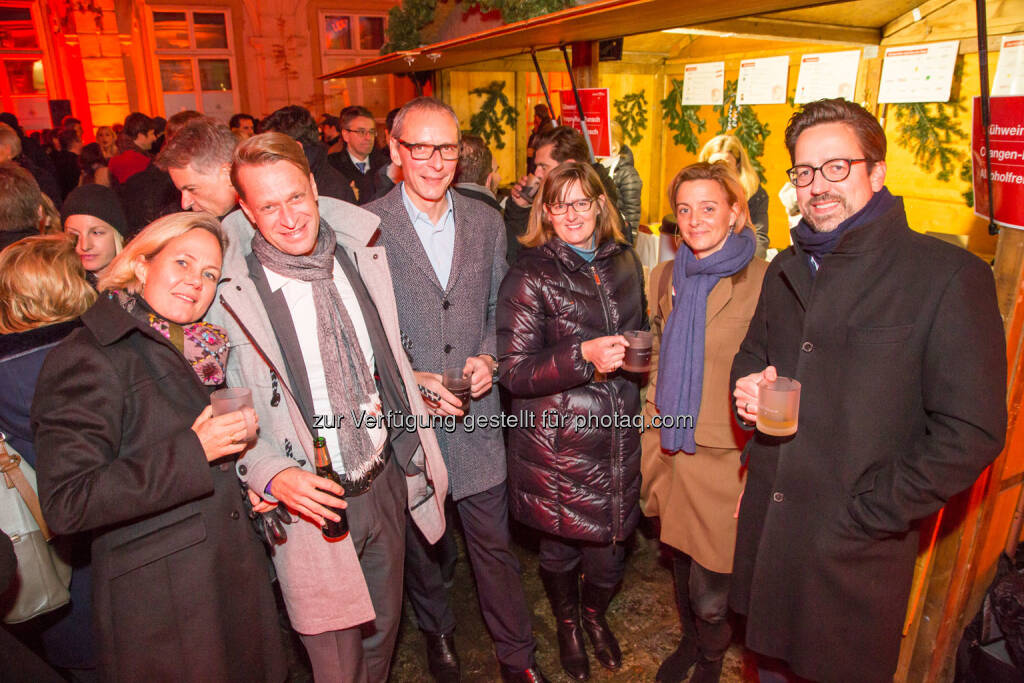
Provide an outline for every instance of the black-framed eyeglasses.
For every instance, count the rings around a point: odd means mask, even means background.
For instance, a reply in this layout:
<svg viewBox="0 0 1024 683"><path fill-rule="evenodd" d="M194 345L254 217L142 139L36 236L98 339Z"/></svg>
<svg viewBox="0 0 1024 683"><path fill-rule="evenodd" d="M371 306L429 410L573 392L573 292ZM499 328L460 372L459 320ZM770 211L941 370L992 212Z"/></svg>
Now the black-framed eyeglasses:
<svg viewBox="0 0 1024 683"><path fill-rule="evenodd" d="M795 187L804 187L812 184L816 172L820 171L823 177L829 182L839 182L844 180L849 176L853 164L861 162L867 162L871 160L864 158L857 159L832 159L825 162L820 166L816 167L808 165L796 165L786 171L790 180Z"/></svg>
<svg viewBox="0 0 1024 683"><path fill-rule="evenodd" d="M412 143L396 138L397 142L408 150L411 156L415 160L426 160L430 159L434 156L435 152L439 152L442 160L447 161L457 161L459 157L459 153L460 149L459 144L449 144L435 145L423 143Z"/></svg>
<svg viewBox="0 0 1024 683"><path fill-rule="evenodd" d="M345 128L346 131L363 137L375 137L377 133L376 129L355 129Z"/></svg>
<svg viewBox="0 0 1024 683"><path fill-rule="evenodd" d="M559 202L549 203L545 205L551 215L562 215L566 213L571 205L576 213L586 213L590 211L594 202L594 198L584 198L568 202Z"/></svg>

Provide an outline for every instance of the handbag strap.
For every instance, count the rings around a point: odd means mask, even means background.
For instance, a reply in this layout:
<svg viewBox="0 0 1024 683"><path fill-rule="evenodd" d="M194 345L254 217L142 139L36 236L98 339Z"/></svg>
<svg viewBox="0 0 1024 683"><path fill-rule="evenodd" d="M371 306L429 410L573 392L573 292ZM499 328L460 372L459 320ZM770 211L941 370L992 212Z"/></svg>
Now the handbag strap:
<svg viewBox="0 0 1024 683"><path fill-rule="evenodd" d="M47 542L51 539L52 535L43 517L38 496L20 468L21 456L15 451L13 455L7 451L6 435L0 432L0 472L3 472L8 488L13 484L25 503L37 524L43 537Z"/></svg>

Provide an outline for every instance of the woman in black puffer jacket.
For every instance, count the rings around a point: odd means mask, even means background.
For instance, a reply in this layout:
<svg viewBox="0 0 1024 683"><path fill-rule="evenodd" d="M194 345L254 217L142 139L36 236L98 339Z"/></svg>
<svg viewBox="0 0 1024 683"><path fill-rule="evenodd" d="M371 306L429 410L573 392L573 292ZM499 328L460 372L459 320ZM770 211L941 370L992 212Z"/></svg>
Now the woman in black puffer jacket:
<svg viewBox="0 0 1024 683"><path fill-rule="evenodd" d="M613 671L621 666L621 651L603 616L623 572L625 555L621 542L633 532L639 519L640 454L638 377L620 372L626 344L622 332L648 328L641 263L633 250L624 242L618 213L605 196L599 177L589 165L566 161L548 174L535 200L520 256L502 283L498 299L497 328L501 381L513 397L512 412L533 416L535 423L509 431L509 482L512 514L517 520L543 532L540 542L540 572L557 620L562 667L574 678L584 681L590 674L579 621L579 572L583 569L583 626L590 636L599 662Z"/></svg>

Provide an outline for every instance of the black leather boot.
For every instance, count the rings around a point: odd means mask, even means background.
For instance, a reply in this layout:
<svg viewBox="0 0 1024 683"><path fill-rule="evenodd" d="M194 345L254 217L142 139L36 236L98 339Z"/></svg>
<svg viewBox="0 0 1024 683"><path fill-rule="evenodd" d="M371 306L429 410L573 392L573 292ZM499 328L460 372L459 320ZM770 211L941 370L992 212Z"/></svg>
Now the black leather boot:
<svg viewBox="0 0 1024 683"><path fill-rule="evenodd" d="M460 666L458 656L456 652L452 633L444 633L440 634L424 632L429 670L434 679L438 683L458 683L460 679Z"/></svg>
<svg viewBox="0 0 1024 683"><path fill-rule="evenodd" d="M656 682L661 683L681 683L686 680L689 671L698 659L695 617L691 607L689 593L690 559L676 551L673 555L673 569L675 588L675 598L680 618L682 634L677 649L663 661L656 675Z"/></svg>
<svg viewBox="0 0 1024 683"><path fill-rule="evenodd" d="M724 655L730 643L732 632L730 624L726 619L716 622L709 622L696 618L696 627L698 638L697 644L699 652L699 658L689 683L718 683L723 665Z"/></svg>
<svg viewBox="0 0 1024 683"><path fill-rule="evenodd" d="M580 617L579 575L577 570L559 573L546 571L542 566L539 572L556 620L558 644L561 664L566 673L572 678L578 681L586 681L590 675L589 663L585 646Z"/></svg>
<svg viewBox="0 0 1024 683"><path fill-rule="evenodd" d="M594 648L596 658L601 665L608 670L615 671L622 667L622 656L620 647L605 618L606 611L615 591L615 587L599 587L584 580L582 592L582 624L589 637Z"/></svg>

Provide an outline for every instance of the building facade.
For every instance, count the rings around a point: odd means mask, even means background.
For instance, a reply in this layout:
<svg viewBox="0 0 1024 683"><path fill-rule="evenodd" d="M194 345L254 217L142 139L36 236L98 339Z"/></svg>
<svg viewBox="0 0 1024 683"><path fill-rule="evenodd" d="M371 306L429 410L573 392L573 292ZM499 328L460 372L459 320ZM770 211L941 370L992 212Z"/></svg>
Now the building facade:
<svg viewBox="0 0 1024 683"><path fill-rule="evenodd" d="M323 82L317 76L377 55L386 38L387 14L394 0L33 0L0 0L0 110L15 112L26 131L55 127L67 113L81 119L89 142L97 126L119 124L132 110L167 117L185 109L195 109L225 122L237 111L260 117L290 103L305 106L316 114L336 113L349 104L367 105L381 123L387 111L414 96L414 84L404 77L381 76Z"/></svg>

